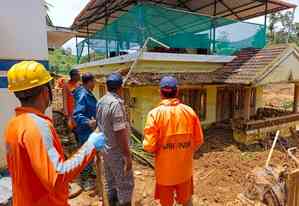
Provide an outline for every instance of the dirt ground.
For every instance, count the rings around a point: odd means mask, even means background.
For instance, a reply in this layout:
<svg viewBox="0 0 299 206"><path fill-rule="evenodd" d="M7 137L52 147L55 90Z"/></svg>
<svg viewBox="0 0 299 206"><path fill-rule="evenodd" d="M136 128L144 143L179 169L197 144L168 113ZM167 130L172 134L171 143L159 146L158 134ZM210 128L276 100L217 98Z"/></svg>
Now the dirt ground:
<svg viewBox="0 0 299 206"><path fill-rule="evenodd" d="M194 161L194 183L195 187L194 202L194 206L236 206L247 205L238 200L238 195L242 192L243 186L246 179L246 174L256 167L265 165L271 142L271 141L249 146L240 145L233 140L231 131L229 129L217 128L211 128L205 134L205 143L201 148ZM154 206L159 204L153 200L154 188L154 174L153 170L135 162L134 166L136 187L135 190L134 201L136 206ZM287 85L282 87L266 88L264 96L266 105L282 105L284 101L292 101L292 88ZM72 206L79 206L99 205L98 197L84 192L76 198L69 201ZM273 155L271 163L274 165L281 165L292 162L288 157L282 146L278 146ZM294 139L286 143L284 141L284 146L295 146L299 144L297 140ZM280 92L278 96L276 92Z"/></svg>
<svg viewBox="0 0 299 206"><path fill-rule="evenodd" d="M294 86L291 84L279 84L275 85L269 85L263 88L263 99L266 106L271 106L278 107L282 108L288 106L286 105L290 105L293 101L294 90Z"/></svg>

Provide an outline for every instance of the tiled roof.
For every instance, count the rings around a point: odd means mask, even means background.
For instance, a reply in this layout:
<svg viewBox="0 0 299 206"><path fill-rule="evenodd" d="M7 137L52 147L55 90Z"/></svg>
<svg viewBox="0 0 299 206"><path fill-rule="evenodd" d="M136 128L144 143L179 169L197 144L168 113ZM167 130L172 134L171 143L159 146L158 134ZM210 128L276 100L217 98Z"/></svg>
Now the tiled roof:
<svg viewBox="0 0 299 206"><path fill-rule="evenodd" d="M231 62L225 64L224 66L213 72L201 72L199 69L198 72L189 72L183 71L168 73L162 72L150 72L152 71L136 72L134 69L127 80L126 85L133 86L141 86L150 85L148 86L158 85L161 78L166 75L171 75L177 78L180 85L212 84L241 84L245 85L256 84L264 77L271 73L276 63L283 59L290 52L295 51L299 53L297 46L285 44L286 45L277 45L262 49L247 49L241 50ZM117 71L125 77L130 69L125 67L124 69ZM105 75L101 75L97 74L97 81L104 83L105 81Z"/></svg>
<svg viewBox="0 0 299 206"><path fill-rule="evenodd" d="M140 73L131 73L131 74L127 82L127 85L134 86L154 85L158 85L161 78L166 75L170 75L176 77L178 80L180 85L191 85L207 83L212 83L214 78L213 73L204 72L196 73L181 73L183 72L177 73L157 73L147 72L144 72Z"/></svg>
<svg viewBox="0 0 299 206"><path fill-rule="evenodd" d="M262 49L246 49L242 50L237 54L235 59L232 62L225 64L223 68L217 70L214 81L216 83L228 83L247 84L251 84L256 82L258 78L265 73L270 66L277 62L287 49L292 46L286 44L284 45L279 45L266 48Z"/></svg>
<svg viewBox="0 0 299 206"><path fill-rule="evenodd" d="M158 85L159 81L163 76L168 75L172 75L177 78L181 85L187 84L191 85L198 84L229 83L230 84L244 84L248 85L257 83L260 76L266 75L275 63L278 62L289 49L298 49L291 45L286 44L284 45L277 45L262 49L247 49L241 50L231 62L226 64L221 68L213 72L195 72L163 73L164 72L158 73L147 72L137 73L132 72L129 78L128 77L127 85L141 86L144 85Z"/></svg>

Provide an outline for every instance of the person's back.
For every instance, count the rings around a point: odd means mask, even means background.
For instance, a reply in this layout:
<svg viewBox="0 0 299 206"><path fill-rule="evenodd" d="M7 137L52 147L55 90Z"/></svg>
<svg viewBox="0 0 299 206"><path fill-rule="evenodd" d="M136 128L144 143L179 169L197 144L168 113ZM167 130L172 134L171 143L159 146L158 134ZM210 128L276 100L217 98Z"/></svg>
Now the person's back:
<svg viewBox="0 0 299 206"><path fill-rule="evenodd" d="M44 206L49 205L60 205L65 206L65 201L68 197L68 188L67 184L63 184L57 185L56 189L50 193L49 192L54 185L45 185L40 179L39 172L47 172L47 168L39 168L40 170L37 173L32 165L34 163L24 148L30 148L31 152L36 154L40 154L40 152L34 150L38 149L31 145L32 141L30 138L35 140L35 144L38 145L44 145L41 143L37 143L36 141L44 141L40 136L40 129L38 124L42 124L51 128L53 128L52 123L46 117L41 114L37 115L36 112L26 108L19 109L17 111L17 116L12 119L9 124L10 125L6 132L6 141L9 146L7 149L7 161L12 175L14 196L13 205L20 205L24 206L39 205ZM63 152L62 147L54 129L53 130L53 144L60 156L63 157ZM46 156L35 157L40 161L49 161ZM30 190L28 190L28 185L32 186Z"/></svg>
<svg viewBox="0 0 299 206"><path fill-rule="evenodd" d="M155 147L145 144L144 149L152 151L156 150L156 168L155 166L157 180L160 184L167 185L172 185L181 183L191 178L192 174L192 164L194 149L202 140L194 136L201 131L194 131L198 128L194 128L193 125L198 124L198 119L193 109L188 106L183 104L177 99L171 99L169 100L163 100L160 106L153 110L149 114L150 118L155 122L156 132L158 132L158 139ZM145 136L149 133L152 128L145 127ZM173 171L170 174L169 171Z"/></svg>
<svg viewBox="0 0 299 206"><path fill-rule="evenodd" d="M170 76L165 76L160 83L160 88L162 100L158 107L149 112L144 130L144 139L143 144L144 150L155 154L155 167L156 183L155 198L159 200L162 206L172 206L174 202L174 198L180 204L185 206L190 204L193 191L193 177L192 170L193 154L203 142L203 135L199 119L193 109L188 106L181 103L177 97L178 93L177 86L177 80Z"/></svg>
<svg viewBox="0 0 299 206"><path fill-rule="evenodd" d="M102 131L107 135L107 147L108 145L107 152L110 153L119 153L121 152L121 148L118 144L116 135L114 131L114 127L124 127L129 129L129 123L125 115L123 120L121 119L117 119L117 112L119 112L119 108L120 109L122 113L118 115L118 116L123 117L124 112L125 114L124 108L123 101L118 95L109 92L101 98L98 102L97 109L98 107L97 116L98 125Z"/></svg>
<svg viewBox="0 0 299 206"><path fill-rule="evenodd" d="M104 147L105 143L105 138L103 133L92 133L84 145L70 158L66 160L64 158L62 146L51 119L44 114L52 100L51 83L52 77L42 64L32 61L23 61L14 65L8 72L8 88L19 100L22 106L15 108L16 114L7 125L5 132L5 143L7 150L6 154L9 172L12 177L13 203L14 206L68 206L68 185L94 157L97 151Z"/></svg>
<svg viewBox="0 0 299 206"><path fill-rule="evenodd" d="M100 130L103 131L107 138L107 146L106 151L103 155L104 159L104 166L106 181L106 186L110 205L131 206L134 186L134 181L132 167L132 162L131 153L129 147L129 124L125 110L124 102L120 95L122 94L122 86L123 82L120 74L112 73L107 77L106 82L108 93L99 100L97 107L97 124Z"/></svg>

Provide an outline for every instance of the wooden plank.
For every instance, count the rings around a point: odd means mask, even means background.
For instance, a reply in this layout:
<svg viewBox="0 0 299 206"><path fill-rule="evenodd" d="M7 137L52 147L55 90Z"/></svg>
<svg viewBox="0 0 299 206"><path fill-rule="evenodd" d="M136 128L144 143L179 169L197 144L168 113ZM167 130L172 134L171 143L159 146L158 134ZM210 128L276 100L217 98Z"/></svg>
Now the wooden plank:
<svg viewBox="0 0 299 206"><path fill-rule="evenodd" d="M296 178L295 176L296 180L295 188L296 186L295 198L295 202L294 206L296 205L297 206L299 205L299 172L296 172Z"/></svg>
<svg viewBox="0 0 299 206"><path fill-rule="evenodd" d="M296 171L291 172L288 177L288 193L287 202L287 206L298 206L299 204L299 170L294 170Z"/></svg>

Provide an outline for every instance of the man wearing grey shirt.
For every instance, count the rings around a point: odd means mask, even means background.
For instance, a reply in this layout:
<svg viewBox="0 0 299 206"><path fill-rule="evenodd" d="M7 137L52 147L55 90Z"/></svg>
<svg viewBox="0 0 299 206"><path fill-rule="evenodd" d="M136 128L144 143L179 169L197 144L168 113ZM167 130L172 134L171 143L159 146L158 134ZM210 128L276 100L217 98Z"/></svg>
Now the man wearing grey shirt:
<svg viewBox="0 0 299 206"><path fill-rule="evenodd" d="M104 133L107 138L107 150L103 153L104 161L104 166L106 182L106 189L107 189L110 206L118 205L122 206L131 206L131 204L134 186L134 180L132 168L132 160L129 145L129 141L130 125L125 111L124 102L121 96L123 90L122 85L123 81L121 75L116 73L112 73L107 78L106 82L108 93L100 99L97 106L97 124L100 130Z"/></svg>

